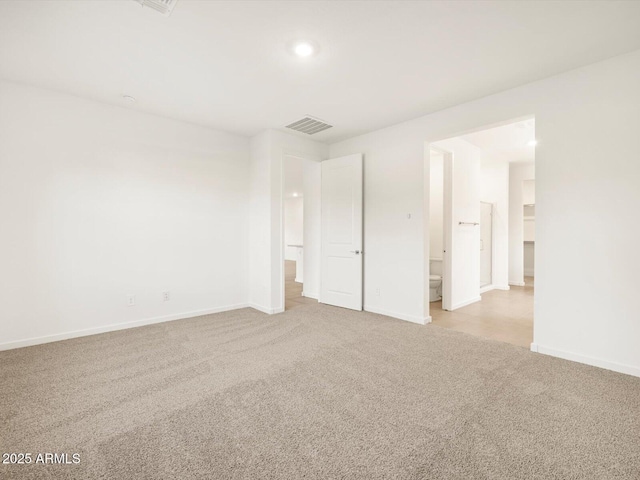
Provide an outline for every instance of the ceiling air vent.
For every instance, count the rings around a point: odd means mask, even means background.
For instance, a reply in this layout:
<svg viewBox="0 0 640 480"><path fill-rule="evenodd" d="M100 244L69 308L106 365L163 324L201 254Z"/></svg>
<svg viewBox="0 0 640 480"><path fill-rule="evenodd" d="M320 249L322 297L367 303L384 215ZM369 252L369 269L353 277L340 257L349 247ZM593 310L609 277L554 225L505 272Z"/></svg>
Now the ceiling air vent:
<svg viewBox="0 0 640 480"><path fill-rule="evenodd" d="M178 0L133 0L135 1L144 7L149 7L159 12L165 16L169 16Z"/></svg>
<svg viewBox="0 0 640 480"><path fill-rule="evenodd" d="M304 133L311 135L318 133L327 129L332 128L332 126L318 119L308 116L307 116L302 119L285 126L287 128Z"/></svg>

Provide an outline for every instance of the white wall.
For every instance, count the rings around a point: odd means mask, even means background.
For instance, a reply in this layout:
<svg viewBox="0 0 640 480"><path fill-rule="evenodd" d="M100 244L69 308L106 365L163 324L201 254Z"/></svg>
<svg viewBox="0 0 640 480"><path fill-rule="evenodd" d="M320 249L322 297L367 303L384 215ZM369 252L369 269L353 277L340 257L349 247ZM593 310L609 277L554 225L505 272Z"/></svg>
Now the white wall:
<svg viewBox="0 0 640 480"><path fill-rule="evenodd" d="M321 253L321 162L305 161L303 173L304 209L304 273L303 296L317 299L319 297L320 283L321 261L320 257Z"/></svg>
<svg viewBox="0 0 640 480"><path fill-rule="evenodd" d="M640 162L635 161L638 149L637 136L640 124L637 108L640 102L640 50L632 53L448 109L407 122L331 145L332 157L361 152L365 155L365 301L370 306L408 320L425 314L428 290L425 286L424 256L429 253L423 225L425 198L424 142L431 142L514 120L535 116L538 145L536 152L536 273L534 348L542 352L640 375L640 350L636 347L640 332L640 319L635 314L637 303L637 267L640 263L640 250L636 248L638 232L630 218L635 218L640 200ZM382 287L380 298L373 295L375 287Z"/></svg>
<svg viewBox="0 0 640 480"><path fill-rule="evenodd" d="M285 254L285 260L297 260L297 249L288 245L303 245L303 234L304 228L303 224L304 210L304 203L302 197L284 198Z"/></svg>
<svg viewBox="0 0 640 480"><path fill-rule="evenodd" d="M449 305L453 310L480 300L480 227L476 225L460 225L459 222L472 223L480 223L480 177L481 149L462 138L453 138L433 143L433 145L453 154L452 183L452 242L448 253L451 264L451 297Z"/></svg>
<svg viewBox="0 0 640 480"><path fill-rule="evenodd" d="M0 348L7 348L237 307L247 304L247 209L249 144L245 138L50 91L0 81L0 214L2 233L0 237ZM136 306L126 306L126 295L136 295ZM162 291L170 291L171 301L163 302Z"/></svg>
<svg viewBox="0 0 640 480"><path fill-rule="evenodd" d="M283 165L285 156L292 156L315 162L328 158L328 146L308 139L274 130L267 130L251 139L251 180L250 245L250 286L249 296L251 305L255 308L268 313L276 313L284 310L284 237L283 214ZM305 233L305 283L313 282L318 273L309 272L306 265L308 252L314 249L312 238L308 241ZM305 215L305 223L314 223L314 219ZM313 260L309 268L314 268ZM316 246L319 250L319 239Z"/></svg>
<svg viewBox="0 0 640 480"><path fill-rule="evenodd" d="M532 163L511 163L509 169L509 285L524 286L524 212L523 207L524 203L523 192L524 194L523 183L526 180L531 180L535 178L535 165ZM527 201L531 203L530 193L529 191Z"/></svg>
<svg viewBox="0 0 640 480"><path fill-rule="evenodd" d="M443 259L444 240L443 219L443 203L444 197L443 184L444 180L443 159L443 155L432 151L430 155L429 180L430 189L429 200L429 237L430 241L429 256L430 259Z"/></svg>
<svg viewBox="0 0 640 480"><path fill-rule="evenodd" d="M269 131L265 131L250 140L250 175L249 250L248 254L249 262L249 301L252 307L273 314L271 305L272 269L277 267L271 263L271 244L278 240L272 237L272 194L270 178L271 174L271 140Z"/></svg>
<svg viewBox="0 0 640 480"><path fill-rule="evenodd" d="M522 201L524 205L535 205L535 179L525 179L522 183Z"/></svg>
<svg viewBox="0 0 640 480"><path fill-rule="evenodd" d="M509 273L509 164L508 159L496 154L489 154L482 150L480 177L480 201L494 204L493 215L493 258L492 283L495 288L508 289L509 285L508 277Z"/></svg>

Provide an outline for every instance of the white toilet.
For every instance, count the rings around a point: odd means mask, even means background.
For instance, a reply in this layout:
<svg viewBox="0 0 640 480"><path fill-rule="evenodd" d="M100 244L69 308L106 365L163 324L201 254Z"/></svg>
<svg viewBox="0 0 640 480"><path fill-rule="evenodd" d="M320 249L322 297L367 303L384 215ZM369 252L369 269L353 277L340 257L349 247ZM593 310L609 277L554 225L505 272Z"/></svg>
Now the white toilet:
<svg viewBox="0 0 640 480"><path fill-rule="evenodd" d="M430 261L430 276L429 280L430 284L430 302L434 302L442 300L442 275L441 277L442 269L442 259L436 259L432 258Z"/></svg>
<svg viewBox="0 0 640 480"><path fill-rule="evenodd" d="M430 302L435 302L441 300L442 284L442 277L439 275L430 275L429 281L430 283Z"/></svg>

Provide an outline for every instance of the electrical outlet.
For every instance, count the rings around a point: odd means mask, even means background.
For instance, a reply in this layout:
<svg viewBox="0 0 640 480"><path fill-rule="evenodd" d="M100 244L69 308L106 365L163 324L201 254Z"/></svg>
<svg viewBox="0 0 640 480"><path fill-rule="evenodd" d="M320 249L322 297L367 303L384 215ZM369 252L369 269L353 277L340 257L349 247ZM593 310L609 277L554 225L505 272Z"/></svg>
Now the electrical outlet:
<svg viewBox="0 0 640 480"><path fill-rule="evenodd" d="M135 295L130 294L128 295L127 296L127 306L135 306L136 302L136 300Z"/></svg>
<svg viewBox="0 0 640 480"><path fill-rule="evenodd" d="M169 301L170 299L170 292L168 291L164 291L162 294L163 301Z"/></svg>

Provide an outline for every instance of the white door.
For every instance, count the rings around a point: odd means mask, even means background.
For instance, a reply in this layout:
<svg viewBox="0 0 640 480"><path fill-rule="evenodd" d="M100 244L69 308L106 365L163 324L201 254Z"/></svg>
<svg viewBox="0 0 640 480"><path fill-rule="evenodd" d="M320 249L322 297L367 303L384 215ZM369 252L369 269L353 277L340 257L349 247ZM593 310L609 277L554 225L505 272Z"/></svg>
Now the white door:
<svg viewBox="0 0 640 480"><path fill-rule="evenodd" d="M363 271L363 169L362 154L354 154L348 156L327 160L321 163L322 169L321 196L321 283L319 302L362 311Z"/></svg>
<svg viewBox="0 0 640 480"><path fill-rule="evenodd" d="M492 218L493 206L491 203L481 202L480 231L480 286L483 287L492 284Z"/></svg>

